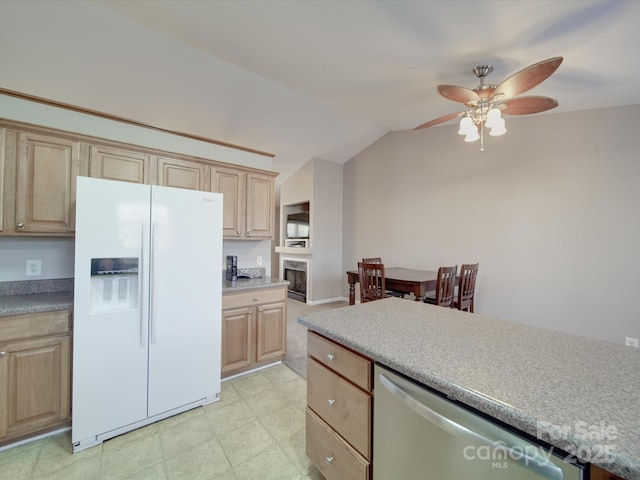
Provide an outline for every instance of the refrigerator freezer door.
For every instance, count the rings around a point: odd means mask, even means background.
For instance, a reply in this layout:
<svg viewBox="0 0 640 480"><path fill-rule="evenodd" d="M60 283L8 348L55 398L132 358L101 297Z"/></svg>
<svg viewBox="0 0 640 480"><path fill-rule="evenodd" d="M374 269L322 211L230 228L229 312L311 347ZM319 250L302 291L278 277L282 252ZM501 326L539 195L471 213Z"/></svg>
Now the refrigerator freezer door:
<svg viewBox="0 0 640 480"><path fill-rule="evenodd" d="M149 203L150 187L131 184L78 177L77 188L74 306L73 409L72 442L79 442L146 417L147 379L147 306L144 301L148 277L143 268L135 275L128 275L128 281L139 282L125 289L120 288L125 276L111 275L92 275L92 259L136 258L140 267L148 264L148 240L150 209ZM113 302L114 295L126 296L122 302ZM134 291L138 297L131 304L129 293ZM114 289L114 282L120 287Z"/></svg>
<svg viewBox="0 0 640 480"><path fill-rule="evenodd" d="M222 217L222 194L152 186L152 214L150 314L149 375L149 416L154 416L201 399L218 396L220 391L221 349Z"/></svg>

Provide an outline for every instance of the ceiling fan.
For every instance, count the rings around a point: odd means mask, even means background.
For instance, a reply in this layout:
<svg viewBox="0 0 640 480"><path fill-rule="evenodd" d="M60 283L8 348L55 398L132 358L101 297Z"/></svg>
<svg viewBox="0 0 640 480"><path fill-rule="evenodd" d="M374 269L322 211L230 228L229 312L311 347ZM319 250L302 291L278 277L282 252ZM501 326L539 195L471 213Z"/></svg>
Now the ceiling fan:
<svg viewBox="0 0 640 480"><path fill-rule="evenodd" d="M503 115L524 115L538 113L557 107L558 103L555 99L543 96L533 96L515 97L535 87L554 73L563 61L563 57L554 57L534 64L519 71L508 78L498 85L485 84L484 79L494 68L490 65L478 65L472 71L480 81L480 85L472 90L467 88L453 85L441 85L437 87L439 93L447 99L465 104L467 110L446 115L420 125L413 130L418 130L440 124L458 117L462 117L458 133L466 136L465 141L470 142L481 139L481 150L484 150L484 128L490 128L490 135L497 136L506 132Z"/></svg>

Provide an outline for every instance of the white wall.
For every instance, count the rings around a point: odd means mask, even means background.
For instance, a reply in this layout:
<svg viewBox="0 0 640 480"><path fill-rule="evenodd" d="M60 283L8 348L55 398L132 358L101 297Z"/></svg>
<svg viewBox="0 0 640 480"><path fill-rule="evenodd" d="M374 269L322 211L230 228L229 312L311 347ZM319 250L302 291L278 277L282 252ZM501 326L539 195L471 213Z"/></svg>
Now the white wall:
<svg viewBox="0 0 640 480"><path fill-rule="evenodd" d="M640 316L633 300L640 289L640 257L637 246L640 235L640 159L637 135L640 105L570 113L507 118L507 133L500 138L487 138L484 152L479 151L478 143L466 144L453 124L412 132L395 132L387 135L344 165L344 231L343 270L353 268L362 256L382 256L386 265L430 269L445 265L480 262L477 290L477 312L521 322L623 343L625 336L640 338ZM347 291L346 279L342 281L343 293Z"/></svg>
<svg viewBox="0 0 640 480"><path fill-rule="evenodd" d="M0 282L9 281L35 280L69 278L74 278L74 240L70 238L33 238L0 237ZM35 277L26 277L26 260L41 260L41 276Z"/></svg>

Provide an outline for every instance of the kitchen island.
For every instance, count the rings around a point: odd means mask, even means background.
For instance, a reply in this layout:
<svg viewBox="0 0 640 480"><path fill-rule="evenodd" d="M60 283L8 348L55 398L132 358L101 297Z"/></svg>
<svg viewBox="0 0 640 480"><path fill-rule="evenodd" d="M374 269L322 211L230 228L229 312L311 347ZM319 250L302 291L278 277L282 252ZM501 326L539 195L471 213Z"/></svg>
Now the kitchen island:
<svg viewBox="0 0 640 480"><path fill-rule="evenodd" d="M640 479L640 385L636 377L640 367L640 350L594 339L519 324L490 317L394 298L311 314L297 320L306 327L358 353L407 376L487 415L553 446L626 479Z"/></svg>

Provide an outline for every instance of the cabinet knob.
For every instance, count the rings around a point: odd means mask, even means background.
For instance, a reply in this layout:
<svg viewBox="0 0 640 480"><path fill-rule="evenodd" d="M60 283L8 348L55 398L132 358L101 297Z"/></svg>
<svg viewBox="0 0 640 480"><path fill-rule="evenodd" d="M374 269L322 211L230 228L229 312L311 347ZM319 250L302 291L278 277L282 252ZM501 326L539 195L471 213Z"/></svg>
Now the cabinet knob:
<svg viewBox="0 0 640 480"><path fill-rule="evenodd" d="M334 458L333 456L330 456L326 457L326 461L329 465L330 464L333 462Z"/></svg>
<svg viewBox="0 0 640 480"><path fill-rule="evenodd" d="M328 402L328 404L331 408L335 403L335 399L329 399Z"/></svg>
<svg viewBox="0 0 640 480"><path fill-rule="evenodd" d="M335 359L335 355L331 354L328 354L327 356L327 360L329 361L333 361Z"/></svg>
<svg viewBox="0 0 640 480"><path fill-rule="evenodd" d="M239 236L241 234L240 230L236 230L236 232Z"/></svg>
<svg viewBox="0 0 640 480"><path fill-rule="evenodd" d="M258 297L254 297L253 300L255 302L256 302L260 299Z"/></svg>
<svg viewBox="0 0 640 480"><path fill-rule="evenodd" d="M21 222L21 223L16 224L17 229L18 228L22 228L24 227L24 223Z"/></svg>
<svg viewBox="0 0 640 480"><path fill-rule="evenodd" d="M3 357L7 356L6 355L6 353L7 352L4 351L0 352L0 358Z"/></svg>
<svg viewBox="0 0 640 480"><path fill-rule="evenodd" d="M247 235L251 235L252 232L251 231L247 231Z"/></svg>

